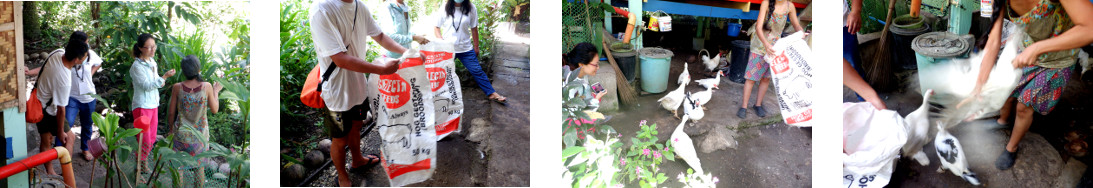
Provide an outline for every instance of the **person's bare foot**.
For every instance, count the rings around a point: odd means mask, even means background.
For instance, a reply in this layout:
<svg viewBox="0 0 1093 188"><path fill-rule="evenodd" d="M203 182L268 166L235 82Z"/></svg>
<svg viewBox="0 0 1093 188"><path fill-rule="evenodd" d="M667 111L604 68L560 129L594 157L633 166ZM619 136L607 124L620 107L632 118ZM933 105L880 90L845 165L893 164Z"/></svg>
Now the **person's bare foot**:
<svg viewBox="0 0 1093 188"><path fill-rule="evenodd" d="M1010 124L1004 120L1006 119L998 118L996 121L996 123L1000 125L1007 126Z"/></svg>
<svg viewBox="0 0 1093 188"><path fill-rule="evenodd" d="M93 158L91 153L88 151L82 151L81 153L83 158L88 161L91 161L95 159Z"/></svg>
<svg viewBox="0 0 1093 188"><path fill-rule="evenodd" d="M340 172L338 178L338 182L340 187L351 187L352 185L351 181L349 178L347 172L346 174L342 174L346 172Z"/></svg>
<svg viewBox="0 0 1093 188"><path fill-rule="evenodd" d="M507 97L502 96L496 92L490 95L489 94L489 99L496 102L502 103L506 103L507 101Z"/></svg>

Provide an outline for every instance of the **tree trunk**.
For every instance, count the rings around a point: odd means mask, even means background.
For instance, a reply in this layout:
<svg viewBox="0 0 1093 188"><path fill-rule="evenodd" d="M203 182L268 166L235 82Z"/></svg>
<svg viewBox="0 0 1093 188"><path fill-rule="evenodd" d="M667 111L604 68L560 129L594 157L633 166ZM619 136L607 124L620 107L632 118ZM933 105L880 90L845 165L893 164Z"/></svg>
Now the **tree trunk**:
<svg viewBox="0 0 1093 188"><path fill-rule="evenodd" d="M37 2L27 1L22 3L24 7L23 12L23 21L24 33L25 41L28 42L32 40L39 40L41 37L41 29L40 16L38 13Z"/></svg>

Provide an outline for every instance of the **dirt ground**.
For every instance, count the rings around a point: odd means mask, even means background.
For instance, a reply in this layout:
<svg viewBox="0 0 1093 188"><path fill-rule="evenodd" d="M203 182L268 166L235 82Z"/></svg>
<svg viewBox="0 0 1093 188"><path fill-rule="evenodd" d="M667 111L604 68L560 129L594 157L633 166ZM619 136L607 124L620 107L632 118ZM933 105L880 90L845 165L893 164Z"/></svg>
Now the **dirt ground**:
<svg viewBox="0 0 1093 188"><path fill-rule="evenodd" d="M754 110L749 109L745 119L740 119L736 115L743 92L743 84L732 82L726 77L722 77L720 89L715 91L707 107L706 116L696 123L688 123L684 130L693 140L704 170L719 178L718 187L811 187L811 161L811 128L800 128L786 125L781 121L777 106L777 100L771 86L767 92L763 103L768 115L764 118L757 117ZM667 140L680 122L667 110L661 108L657 100L671 90L677 88L676 77L682 72L684 60L696 52L676 50L672 62L667 92L656 94L647 94L639 97L636 105L623 106L617 112L605 112L613 118L606 123L613 126L624 138L633 137L639 129L639 121L646 120L648 124L657 124L658 136L659 140ZM670 177L665 186L670 187L682 186L674 177L690 167L681 160L663 162L663 171ZM689 69L693 80L706 78L701 70L701 64L692 62ZM690 84L685 90L695 92L705 89L695 84ZM753 92L750 104L754 104L756 94ZM622 139L626 145L631 144L629 140ZM607 61L600 64L607 65Z"/></svg>
<svg viewBox="0 0 1093 188"><path fill-rule="evenodd" d="M1034 115L1030 131L1020 143L1017 161L1014 167L1008 170L999 170L993 165L1009 138L1012 127L995 124L996 116L960 124L950 130L961 142L965 147L971 169L986 187L1084 187L1093 186L1086 164L1093 162L1093 158L1085 154L1086 147L1082 147L1080 152L1072 152L1065 149L1067 145L1066 134L1073 133L1080 137L1079 142L1088 144L1090 131L1093 127L1093 117L1089 116L1093 102L1087 99L1093 92L1093 82L1084 81L1076 71L1074 78L1069 81L1055 110L1047 115ZM923 150L931 157L931 165L921 166L909 159L899 159L889 187L972 187L972 185L947 171L943 173L936 172L939 165L932 142ZM901 84L895 91L878 93L889 108L905 115L916 109L922 102L922 95L918 93L917 78L912 71L897 71L896 75ZM844 102L858 102L852 91L844 87Z"/></svg>
<svg viewBox="0 0 1093 188"><path fill-rule="evenodd" d="M497 30L499 39L495 49L497 54L491 67L490 79L495 90L508 98L507 106L487 100L485 93L475 85L463 85L464 103L463 128L461 133L454 133L444 139L437 142L437 165L430 179L424 182L408 185L428 187L434 186L457 187L488 186L496 187L505 186L530 186L529 154L530 150L529 102L530 98L529 81L530 76L529 63L530 38L527 33L512 32L520 28L504 22ZM383 168L376 166L361 174L350 174L354 186L390 186ZM337 176L333 167L327 167L308 186L328 187L337 185ZM380 145L380 137L374 133L362 138L362 151L367 154L380 152L376 146ZM318 133L311 136L324 137L320 129Z"/></svg>

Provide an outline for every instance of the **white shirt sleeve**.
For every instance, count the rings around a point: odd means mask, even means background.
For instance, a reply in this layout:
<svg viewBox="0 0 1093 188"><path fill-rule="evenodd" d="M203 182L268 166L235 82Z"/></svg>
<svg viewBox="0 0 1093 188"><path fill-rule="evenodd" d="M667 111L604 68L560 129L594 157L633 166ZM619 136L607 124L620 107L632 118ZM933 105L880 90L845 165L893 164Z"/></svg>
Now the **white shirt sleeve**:
<svg viewBox="0 0 1093 188"><path fill-rule="evenodd" d="M383 33L377 22L371 15L371 11L367 6L361 5L363 9L361 12L360 18L363 22L362 28L367 35L372 37L377 36Z"/></svg>
<svg viewBox="0 0 1093 188"><path fill-rule="evenodd" d="M95 51L89 50L88 53L89 51L88 61L89 61L91 66L101 66L103 60ZM98 70L101 71L102 69Z"/></svg>
<svg viewBox="0 0 1093 188"><path fill-rule="evenodd" d="M470 22L469 20L470 26L466 28L477 28L478 23L477 20L477 7L472 6L472 10L468 13L470 16Z"/></svg>
<svg viewBox="0 0 1093 188"><path fill-rule="evenodd" d="M312 34L312 38L315 45L316 51L321 58L329 57L340 52L344 52L347 51L341 32L338 31L336 26L332 21L333 18L328 14L326 10L312 10L316 12L310 17L310 25Z"/></svg>
<svg viewBox="0 0 1093 188"><path fill-rule="evenodd" d="M445 24L448 17L444 10L438 10L436 14L436 25L434 26L441 28L442 30L444 29L446 25Z"/></svg>

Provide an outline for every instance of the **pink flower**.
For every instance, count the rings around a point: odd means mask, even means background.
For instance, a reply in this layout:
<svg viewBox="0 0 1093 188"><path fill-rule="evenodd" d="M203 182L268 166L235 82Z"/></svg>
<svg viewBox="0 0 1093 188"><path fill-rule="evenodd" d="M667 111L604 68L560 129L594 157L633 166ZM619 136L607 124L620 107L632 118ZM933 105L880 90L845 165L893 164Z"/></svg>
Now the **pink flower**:
<svg viewBox="0 0 1093 188"><path fill-rule="evenodd" d="M649 155L650 151L649 149L643 149L643 155Z"/></svg>
<svg viewBox="0 0 1093 188"><path fill-rule="evenodd" d="M655 158L659 159L661 156L660 152L654 152L653 154Z"/></svg>
<svg viewBox="0 0 1093 188"><path fill-rule="evenodd" d="M639 174L640 176L641 168L642 167L637 167L636 172L636 174Z"/></svg>
<svg viewBox="0 0 1093 188"><path fill-rule="evenodd" d="M677 138L676 138L672 141L677 142L680 140Z"/></svg>
<svg viewBox="0 0 1093 188"><path fill-rule="evenodd" d="M646 126L647 120L642 120L640 123L640 125L644 126L645 124Z"/></svg>
<svg viewBox="0 0 1093 188"><path fill-rule="evenodd" d="M622 136L620 132L617 137L621 137Z"/></svg>
<svg viewBox="0 0 1093 188"><path fill-rule="evenodd" d="M619 164L625 166L626 162L625 158L621 158L623 159L620 159L620 163L622 164Z"/></svg>
<svg viewBox="0 0 1093 188"><path fill-rule="evenodd" d="M665 147L664 150L665 152L669 151L669 148Z"/></svg>

